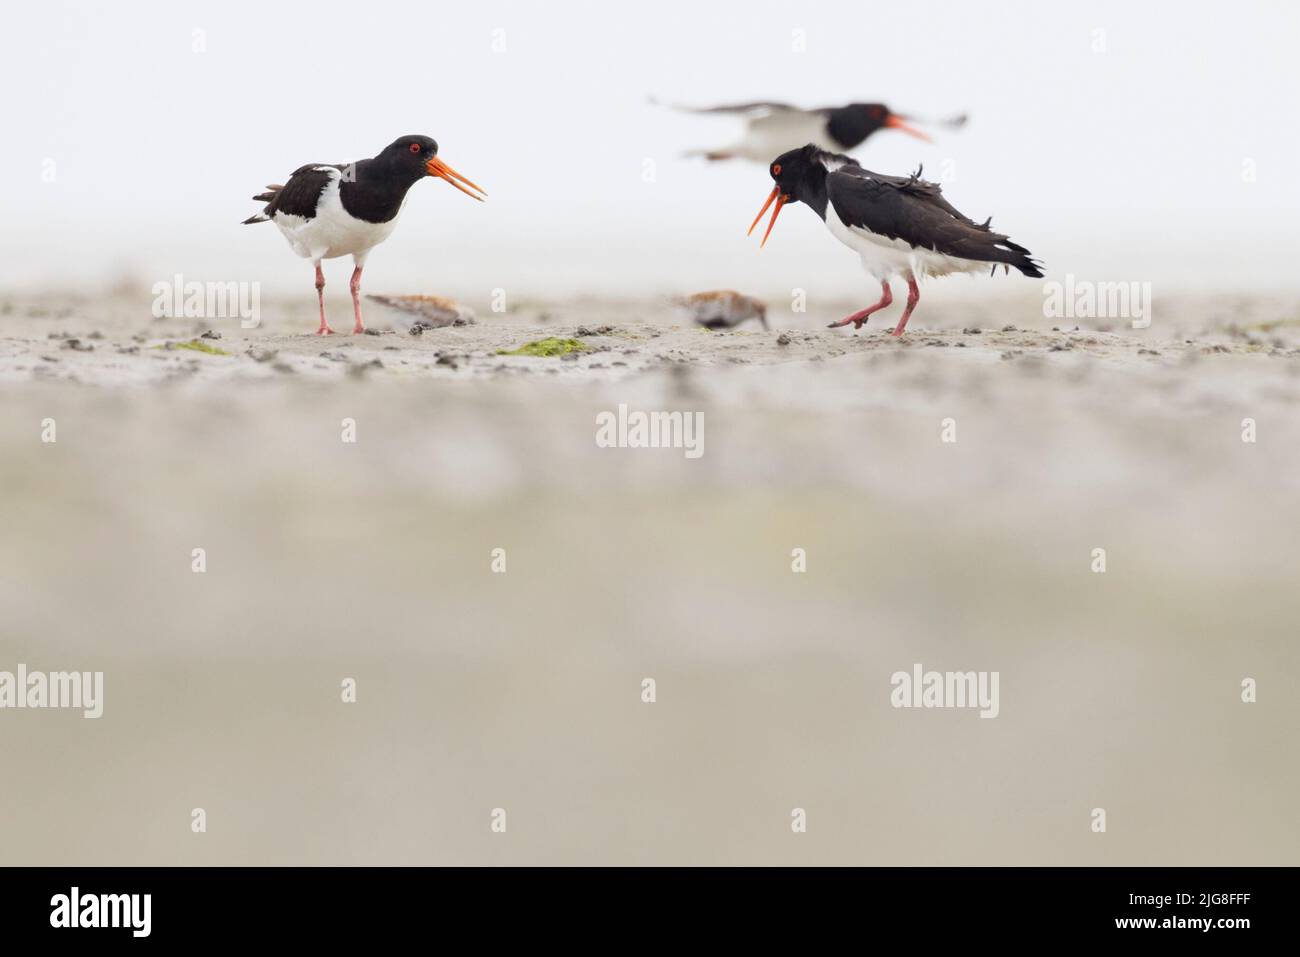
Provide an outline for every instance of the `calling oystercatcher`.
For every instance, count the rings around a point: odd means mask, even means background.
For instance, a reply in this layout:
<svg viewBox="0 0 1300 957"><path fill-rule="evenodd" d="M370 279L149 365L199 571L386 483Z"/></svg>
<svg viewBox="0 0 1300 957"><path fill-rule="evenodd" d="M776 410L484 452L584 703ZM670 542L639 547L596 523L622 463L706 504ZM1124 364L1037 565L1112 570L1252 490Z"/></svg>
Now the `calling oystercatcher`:
<svg viewBox="0 0 1300 957"><path fill-rule="evenodd" d="M831 329L851 323L859 329L871 314L893 303L889 280L901 274L910 287L906 307L892 335L901 335L919 298L918 278L976 271L1001 264L1007 272L1012 265L1028 277L1042 277L1040 265L1026 249L990 228L991 219L977 225L944 200L939 185L920 179L921 168L910 177L887 176L865 169L848 156L830 153L810 144L777 156L768 169L776 184L750 228L751 233L772 203L776 203L761 245L765 244L784 204L803 201L820 215L833 235L860 255L864 269L882 283L882 298L871 306L830 325Z"/></svg>
<svg viewBox="0 0 1300 957"><path fill-rule="evenodd" d="M908 124L915 118L895 113L882 103L853 103L843 106L804 110L784 103L756 102L701 108L674 106L678 110L700 114L718 114L737 115L746 119L747 127L741 140L733 146L688 154L701 155L710 160L742 158L765 163L773 156L808 142L831 151L851 151L879 129L896 129L928 142L930 137ZM967 121L963 115L936 122L942 126L959 127Z"/></svg>
<svg viewBox="0 0 1300 957"><path fill-rule="evenodd" d="M359 294L362 271L370 251L391 234L397 223L409 188L425 176L439 177L480 202L487 193L439 159L437 142L427 136L405 136L393 142L375 157L344 165L310 164L298 168L284 185L272 185L253 199L267 203L262 213L242 222L246 224L274 221L298 256L313 260L320 308L319 335L334 334L326 322L323 293L325 283L320 261L352 254L355 266L350 284L355 316L354 334L363 332Z"/></svg>

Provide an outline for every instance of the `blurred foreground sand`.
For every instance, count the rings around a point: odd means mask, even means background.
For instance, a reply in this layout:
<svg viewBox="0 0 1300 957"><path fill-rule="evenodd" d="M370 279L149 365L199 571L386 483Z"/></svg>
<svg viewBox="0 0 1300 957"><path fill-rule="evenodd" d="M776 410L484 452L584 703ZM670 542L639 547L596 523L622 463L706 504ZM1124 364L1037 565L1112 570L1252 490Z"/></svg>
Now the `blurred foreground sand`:
<svg viewBox="0 0 1300 957"><path fill-rule="evenodd" d="M263 328L150 318L130 302L12 301L0 317L0 669L104 670L105 715L97 722L63 711L0 711L0 864L426 863L1295 864L1300 593L1300 353L1295 302L1259 300L1164 304L1156 328L1051 332L1031 297L973 311L942 304L921 311L902 344L873 324L858 335L819 328L854 305L787 318L774 329L715 334L683 327L656 303L548 303L426 334L311 339L312 303L268 307ZM920 661L927 669L1000 671L1001 715L892 709L889 676ZM595 446L595 415L618 406L703 411L705 454ZM582 324L596 350L574 361L496 356L534 337L574 334ZM229 358L149 348L214 327ZM1107 808L1108 833L1089 832L1091 808ZM342 678L358 680L358 704L339 702ZM1245 676L1259 681L1258 704L1238 700ZM790 833L793 807L808 810L808 834ZM1092 548L1107 548L1108 573L1090 572ZM489 832L494 807L508 810L508 833ZM507 574L490 573L490 551L507 549ZM208 833L189 832L193 807L207 810ZM192 548L207 549L207 574L190 572ZM357 420L357 444L340 442L341 419ZM807 574L790 572L794 547L808 550ZM943 418L956 419L958 442L938 441ZM657 679L658 703L639 700L645 676ZM39 441L44 418L57 419L58 443ZM1242 418L1257 420L1258 442L1241 442ZM50 333L77 336L94 351L68 349Z"/></svg>

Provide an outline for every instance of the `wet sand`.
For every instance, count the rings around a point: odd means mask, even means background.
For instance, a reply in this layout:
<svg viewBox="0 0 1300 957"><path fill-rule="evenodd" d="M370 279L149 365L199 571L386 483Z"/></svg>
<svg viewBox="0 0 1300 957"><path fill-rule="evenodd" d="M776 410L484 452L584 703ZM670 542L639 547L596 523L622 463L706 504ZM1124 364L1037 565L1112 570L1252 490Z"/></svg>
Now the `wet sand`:
<svg viewBox="0 0 1300 957"><path fill-rule="evenodd" d="M265 303L262 326L149 318L146 299L0 298L0 608L0 666L104 671L104 717L50 710L1 712L0 861L19 864L444 863L1284 864L1297 860L1297 614L1295 532L1300 525L1300 311L1289 299L1164 300L1153 329L1050 322L1033 296L970 307L943 298L918 314L901 342L885 334L897 312L857 334L823 328L852 302L772 318L774 330L699 331L658 302L541 302L425 334L312 338L313 302ZM930 669L999 671L1001 714L891 708L890 675L919 663ZM618 407L702 412L705 452L597 447L596 415ZM575 337L591 348L571 360L498 355L542 336ZM225 356L174 348L212 328ZM791 809L807 809L808 833L791 833ZM1107 808L1108 832L1092 834L1090 811ZM1240 702L1244 677L1258 680L1258 703ZM340 681L357 679L357 703L340 702ZM506 834L489 830L494 807L508 811ZM207 811L208 833L190 832L194 807ZM193 548L206 549L207 572L191 572ZM656 679L657 702L641 702L643 678ZM1090 570L1095 547L1107 549L1107 572ZM57 443L40 441L45 418L57 422ZM806 550L807 572L791 572L794 548ZM1255 420L1258 441L1242 442L1243 418ZM495 548L506 549L506 573L492 573ZM343 419L355 422L357 442L341 442Z"/></svg>

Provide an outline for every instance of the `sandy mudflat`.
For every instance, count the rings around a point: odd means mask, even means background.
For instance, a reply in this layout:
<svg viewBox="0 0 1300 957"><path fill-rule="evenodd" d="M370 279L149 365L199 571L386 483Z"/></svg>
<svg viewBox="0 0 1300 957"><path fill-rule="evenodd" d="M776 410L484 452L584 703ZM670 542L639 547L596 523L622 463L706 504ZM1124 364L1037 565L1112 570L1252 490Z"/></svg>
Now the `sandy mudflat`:
<svg viewBox="0 0 1300 957"><path fill-rule="evenodd" d="M1044 321L1034 297L969 307L943 299L919 313L901 343L874 322L859 334L823 328L852 302L773 319L777 329L711 333L688 327L661 303L550 302L428 333L314 339L311 301L264 304L262 325L149 319L147 301L0 297L0 665L105 671L105 717L33 710L1 714L0 858L9 863L1295 863L1300 772L1292 756L1300 712L1296 530L1300 528L1300 308L1293 299L1165 300L1151 330ZM890 674L914 665L1001 672L1001 715L891 709ZM703 412L705 453L596 447L595 417L616 407ZM573 360L497 355L541 336L579 337L592 348ZM224 356L167 348L213 328ZM809 833L790 834L791 808L808 809ZM509 810L508 834L489 833L493 807ZM1091 808L1108 808L1108 833L1089 832ZM208 834L189 833L192 807L208 811ZM339 703L342 678L358 679L358 703ZM1258 704L1238 700L1245 676L1259 681ZM506 548L507 574L490 572L491 549ZM1089 571L1093 548L1107 548L1107 573ZM207 549L208 572L191 573L192 548ZM791 573L791 549L807 550L808 572ZM645 676L657 679L658 702L639 701ZM355 420L358 442L340 442L342 419ZM58 442L40 442L44 419L56 419ZM956 443L939 441L944 418L956 421ZM1242 443L1242 419L1256 421L1257 442Z"/></svg>
<svg viewBox="0 0 1300 957"><path fill-rule="evenodd" d="M824 326L861 304L828 305L811 313L775 315L769 332L750 322L730 331L710 332L687 322L666 301L535 304L500 316L481 310L476 324L436 329L415 337L396 327L382 308L367 302L367 319L376 335L352 336L350 319L333 304L331 321L340 334L324 337L303 334L315 328L314 307L300 299L268 305L254 329L242 329L238 320L153 319L133 301L10 301L0 308L0 381L75 381L99 386L271 379L288 372L326 381L348 374L383 380L435 380L539 374L584 382L612 382L677 365L702 369L815 362L850 366L854 357L878 358L953 348L966 352L916 357L919 364L979 368L993 358L1010 364L997 375L1014 380L1020 371L1041 369L1071 374L1124 366L1140 377L1173 367L1187 368L1189 385L1218 375L1199 360L1255 357L1286 360L1277 369L1285 376L1300 356L1300 307L1286 300L1226 301L1210 308L1191 299L1177 324L1135 331L1122 321L1084 323L1043 319L1032 296L972 308L953 304L922 310L901 340L888 335L898 310L893 308L858 332ZM577 337L590 348L568 361L499 354L538 338ZM207 333L219 336L199 341L229 356L175 348Z"/></svg>

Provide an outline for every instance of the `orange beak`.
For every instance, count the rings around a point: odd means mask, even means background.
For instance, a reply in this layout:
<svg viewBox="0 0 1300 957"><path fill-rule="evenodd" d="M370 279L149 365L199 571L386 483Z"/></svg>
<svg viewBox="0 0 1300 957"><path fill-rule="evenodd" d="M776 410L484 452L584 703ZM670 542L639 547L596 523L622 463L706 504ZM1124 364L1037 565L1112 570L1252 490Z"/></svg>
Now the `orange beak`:
<svg viewBox="0 0 1300 957"><path fill-rule="evenodd" d="M760 220L775 200L776 204L763 239L760 244L760 249L764 246L770 234L782 207L788 200L788 196L781 194L779 186L774 188L763 205L746 235L751 235Z"/></svg>
<svg viewBox="0 0 1300 957"><path fill-rule="evenodd" d="M439 158L435 156L426 162L426 170L428 175L444 179L459 190L477 200L482 201L487 192L453 169ZM484 195L478 195L461 185L463 183Z"/></svg>
<svg viewBox="0 0 1300 957"><path fill-rule="evenodd" d="M931 138L926 134L907 124L904 117L901 117L895 114L890 114L886 119L884 125L887 128L900 130L921 140L928 143L932 142Z"/></svg>

